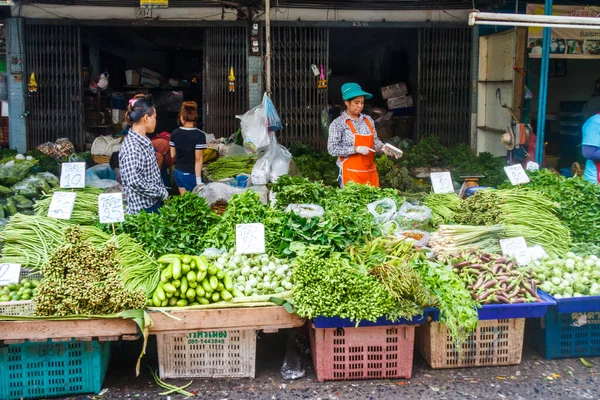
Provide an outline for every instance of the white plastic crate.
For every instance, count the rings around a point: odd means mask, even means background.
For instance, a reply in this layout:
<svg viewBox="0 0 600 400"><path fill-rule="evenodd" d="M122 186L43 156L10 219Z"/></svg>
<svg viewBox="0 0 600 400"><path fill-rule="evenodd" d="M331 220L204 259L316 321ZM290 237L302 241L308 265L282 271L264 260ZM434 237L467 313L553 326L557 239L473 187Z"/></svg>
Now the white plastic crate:
<svg viewBox="0 0 600 400"><path fill-rule="evenodd" d="M22 316L26 316L33 315L34 311L34 306L32 300L22 300L18 301L0 302L0 315Z"/></svg>
<svg viewBox="0 0 600 400"><path fill-rule="evenodd" d="M162 379L169 378L185 378L192 377L219 378L223 377L232 378L255 378L256 342L256 330L215 330L188 333L157 334L157 343L159 362L159 374Z"/></svg>

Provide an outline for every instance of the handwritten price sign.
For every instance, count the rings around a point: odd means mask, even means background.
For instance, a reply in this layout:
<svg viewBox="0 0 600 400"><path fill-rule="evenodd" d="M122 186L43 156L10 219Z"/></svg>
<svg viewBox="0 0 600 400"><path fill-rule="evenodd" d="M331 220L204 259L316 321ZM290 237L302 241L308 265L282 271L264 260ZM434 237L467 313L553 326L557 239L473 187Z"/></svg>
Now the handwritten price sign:
<svg viewBox="0 0 600 400"><path fill-rule="evenodd" d="M6 263L4 264L0 264L0 285L3 286L10 284L15 284L19 282L19 278L20 274L21 266L20 264L10 264Z"/></svg>
<svg viewBox="0 0 600 400"><path fill-rule="evenodd" d="M86 166L85 162L75 162L73 163L63 163L61 169L61 173L60 188L85 188L85 174Z"/></svg>
<svg viewBox="0 0 600 400"><path fill-rule="evenodd" d="M503 254L507 256L515 258L519 265L524 265L528 264L531 260L531 256L525 240L523 237L517 237L513 238L505 239L500 240L500 244Z"/></svg>
<svg viewBox="0 0 600 400"><path fill-rule="evenodd" d="M432 183L434 193L438 194L447 193L453 193L454 189L450 172L436 172L430 174L430 178Z"/></svg>
<svg viewBox="0 0 600 400"><path fill-rule="evenodd" d="M116 223L123 222L124 220L123 198L121 193L111 193L107 194L100 194L98 197L99 215L100 223Z"/></svg>
<svg viewBox="0 0 600 400"><path fill-rule="evenodd" d="M241 254L260 254L265 253L265 242L264 225L261 223L254 223L250 224L240 224L236 225L236 253Z"/></svg>
<svg viewBox="0 0 600 400"><path fill-rule="evenodd" d="M504 168L507 176L512 185L516 185L525 184L530 182L530 180L522 166L522 165L518 164L505 167Z"/></svg>
<svg viewBox="0 0 600 400"><path fill-rule="evenodd" d="M76 193L72 192L54 192L48 211L48 217L59 219L63 219L67 220L70 219L73 209L76 197Z"/></svg>

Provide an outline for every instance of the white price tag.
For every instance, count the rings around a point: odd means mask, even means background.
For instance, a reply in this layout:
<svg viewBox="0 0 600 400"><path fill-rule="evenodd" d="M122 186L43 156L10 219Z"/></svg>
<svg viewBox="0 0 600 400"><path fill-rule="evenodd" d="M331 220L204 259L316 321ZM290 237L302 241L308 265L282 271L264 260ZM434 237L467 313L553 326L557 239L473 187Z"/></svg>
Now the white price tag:
<svg viewBox="0 0 600 400"><path fill-rule="evenodd" d="M507 176L512 185L516 185L525 184L530 182L529 178L520 164L516 164L510 166L504 167Z"/></svg>
<svg viewBox="0 0 600 400"><path fill-rule="evenodd" d="M85 176L86 166L85 162L75 162L73 163L62 163L61 171L60 188L85 188Z"/></svg>
<svg viewBox="0 0 600 400"><path fill-rule="evenodd" d="M100 194L98 197L98 206L100 223L108 223L106 224L124 222L124 217L123 200L122 193L110 193L108 194Z"/></svg>
<svg viewBox="0 0 600 400"><path fill-rule="evenodd" d="M261 223L253 223L249 224L240 224L236 225L236 254L261 254L265 253L265 242L264 225Z"/></svg>
<svg viewBox="0 0 600 400"><path fill-rule="evenodd" d="M15 284L19 282L21 266L20 264L10 264L4 263L6 264L0 264L0 286L4 286L10 284Z"/></svg>
<svg viewBox="0 0 600 400"><path fill-rule="evenodd" d="M531 260L530 253L525 240L523 237L518 237L514 238L504 239L500 240L500 244L503 254L507 256L515 258L519 265L524 265L528 264Z"/></svg>
<svg viewBox="0 0 600 400"><path fill-rule="evenodd" d="M432 183L434 193L438 194L447 193L453 193L454 189L450 172L434 172L430 174L430 178Z"/></svg>
<svg viewBox="0 0 600 400"><path fill-rule="evenodd" d="M538 163L531 161L529 161L526 166L526 169L529 171L538 171L540 168Z"/></svg>
<svg viewBox="0 0 600 400"><path fill-rule="evenodd" d="M48 211L48 217L59 219L63 219L67 220L70 219L73 209L76 197L76 193L72 192L54 192Z"/></svg>
<svg viewBox="0 0 600 400"><path fill-rule="evenodd" d="M543 248L543 247L539 245L534 245L536 246L529 247L528 250L530 257L531 261L538 260L539 260L546 256L547 254Z"/></svg>

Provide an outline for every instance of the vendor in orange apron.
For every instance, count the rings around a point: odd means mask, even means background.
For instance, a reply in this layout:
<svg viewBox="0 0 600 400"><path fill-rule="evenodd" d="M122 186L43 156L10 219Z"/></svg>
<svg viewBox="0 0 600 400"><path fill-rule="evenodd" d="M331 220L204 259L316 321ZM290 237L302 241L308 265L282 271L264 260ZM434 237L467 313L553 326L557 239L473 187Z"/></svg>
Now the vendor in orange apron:
<svg viewBox="0 0 600 400"><path fill-rule="evenodd" d="M369 116L360 113L364 107L364 100L372 98L371 94L364 92L357 83L347 83L342 86L342 97L347 109L329 125L328 152L333 156L338 157L338 165L340 169L339 181L342 188L349 181L361 184L368 184L379 187L379 180L375 162L375 153L383 152L392 157L401 157L401 151L399 154L378 139L374 122Z"/></svg>

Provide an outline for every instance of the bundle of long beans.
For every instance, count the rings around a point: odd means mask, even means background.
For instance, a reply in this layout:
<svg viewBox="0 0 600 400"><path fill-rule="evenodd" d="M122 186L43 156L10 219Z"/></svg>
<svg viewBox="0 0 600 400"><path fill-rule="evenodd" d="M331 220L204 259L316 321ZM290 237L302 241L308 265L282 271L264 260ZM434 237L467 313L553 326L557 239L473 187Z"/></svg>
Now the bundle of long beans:
<svg viewBox="0 0 600 400"><path fill-rule="evenodd" d="M3 243L2 255L0 261L4 263L16 263L32 269L39 269L64 241L64 230L73 225L66 221L47 217L17 214L12 216L8 225L0 234L0 239ZM92 226L82 226L81 230L86 242L94 246L103 245L111 236Z"/></svg>
<svg viewBox="0 0 600 400"><path fill-rule="evenodd" d="M569 230L556 215L558 205L551 200L536 191L516 189L500 190L483 190L465 201L460 214L457 214L457 222L469 225L503 225L505 229L505 237L514 237L523 236L529 245L541 245L549 255L561 256L567 253L572 246Z"/></svg>
<svg viewBox="0 0 600 400"><path fill-rule="evenodd" d="M128 290L135 290L140 288L145 291L147 298L150 298L157 286L160 280L160 270L159 265L155 259L149 255L142 245L137 242L128 234L121 234L111 239L116 242L120 261L125 281L125 285Z"/></svg>
<svg viewBox="0 0 600 400"><path fill-rule="evenodd" d="M69 222L73 224L86 225L93 225L98 222L98 195L104 192L103 191L95 188L86 188L76 190L76 198ZM34 207L36 214L40 216L47 216L50 205L52 199L53 193L50 193L37 201Z"/></svg>
<svg viewBox="0 0 600 400"><path fill-rule="evenodd" d="M506 227L502 225L481 226L461 225L441 225L436 233L432 233L429 244L436 253L456 252L475 248L492 253L501 251L499 243L499 239L506 235Z"/></svg>
<svg viewBox="0 0 600 400"><path fill-rule="evenodd" d="M463 201L454 193L436 194L432 193L423 198L423 204L430 208L432 211L434 225L436 225L453 223L455 219L456 214L460 209Z"/></svg>
<svg viewBox="0 0 600 400"><path fill-rule="evenodd" d="M223 180L221 179L231 178L241 174L250 174L254 165L257 160L257 156L251 154L249 155L239 155L223 157L212 163L208 164L203 168L208 178L214 181Z"/></svg>

